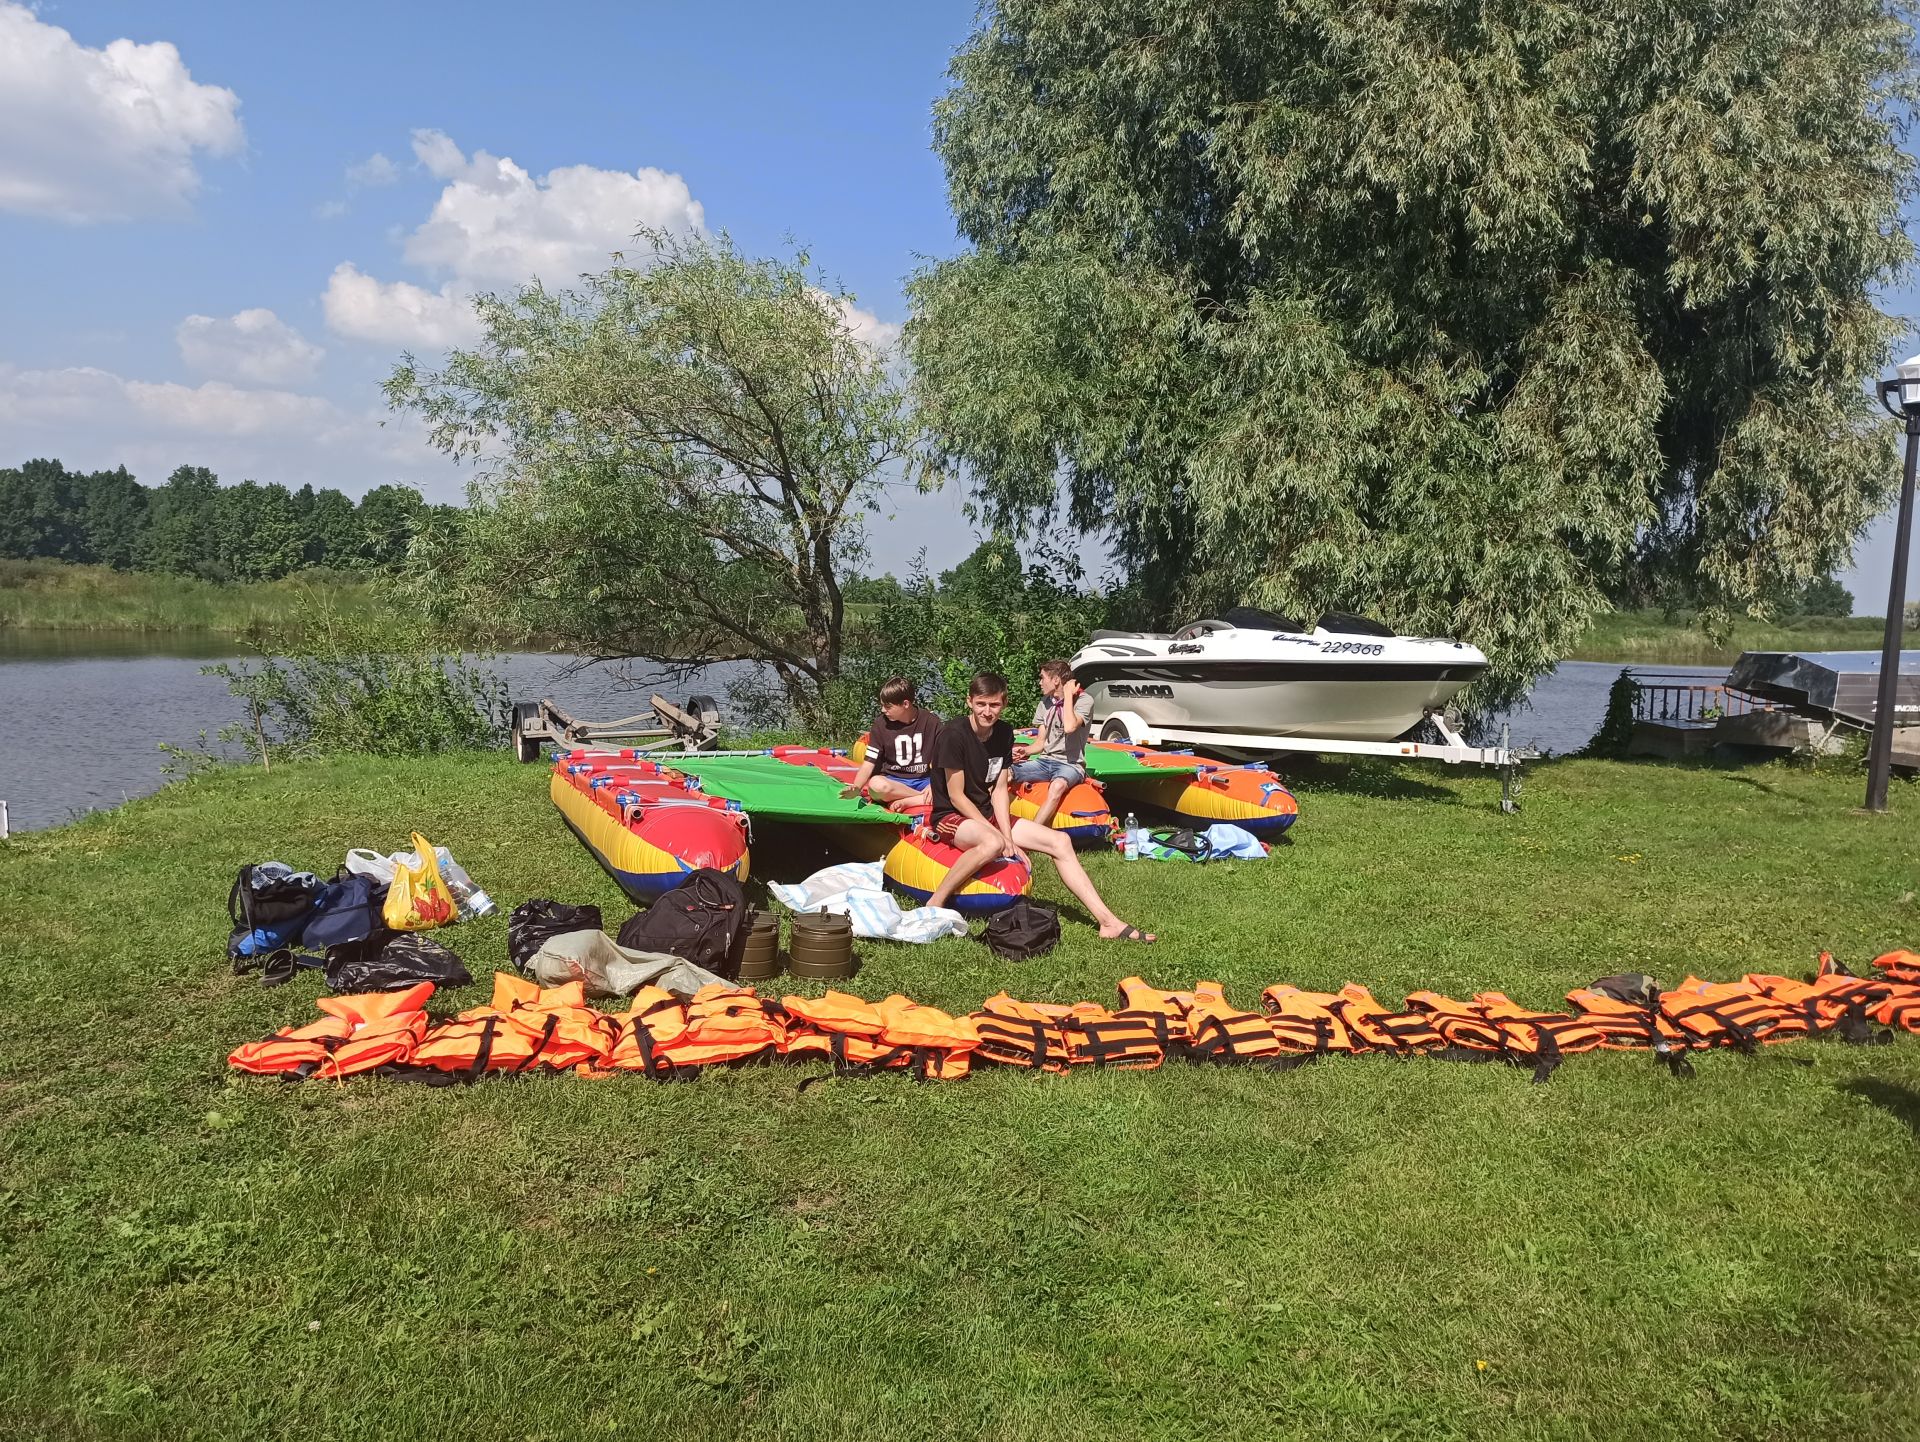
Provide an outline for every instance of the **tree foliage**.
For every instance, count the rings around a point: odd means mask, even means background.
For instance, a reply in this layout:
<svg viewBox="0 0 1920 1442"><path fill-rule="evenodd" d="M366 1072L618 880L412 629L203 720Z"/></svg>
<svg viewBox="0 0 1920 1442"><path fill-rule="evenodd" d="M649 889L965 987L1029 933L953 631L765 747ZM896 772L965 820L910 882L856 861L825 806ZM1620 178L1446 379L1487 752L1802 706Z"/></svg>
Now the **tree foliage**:
<svg viewBox="0 0 1920 1442"><path fill-rule="evenodd" d="M688 665L742 658L769 663L790 706L813 723L844 663L846 601L841 582L861 558L863 513L888 476L924 473L916 432L886 358L858 340L847 325L847 301L809 276L807 258L754 260L729 243L648 235L644 264L617 263L564 292L536 286L476 303L487 334L478 348L453 352L438 372L403 363L387 384L392 403L421 413L441 447L481 464L464 522L422 560L423 588L448 608L549 638L584 655Z"/></svg>
<svg viewBox="0 0 1920 1442"><path fill-rule="evenodd" d="M188 576L216 582L274 580L314 566L343 570L392 570L404 561L412 542L445 507L430 507L411 486L384 485L371 488L358 504L335 489L288 491L284 485L247 480L227 487L206 467L183 465L159 489L146 489L123 467L89 474L67 470L58 460L40 458L0 471L0 559L45 559Z"/></svg>
<svg viewBox="0 0 1920 1442"><path fill-rule="evenodd" d="M1494 658L1483 700L1509 695L1564 652L1627 571L1691 576L1716 608L1747 606L1831 572L1890 492L1893 440L1861 392L1898 330L1872 299L1911 256L1898 216L1912 179L1897 118L1914 96L1907 24L1875 0L1630 3L1302 0L1000 0L958 55L934 122L957 220L972 249L917 276L908 339L919 405L949 459L972 467L994 518L1021 527L1058 512L1099 531L1162 620L1241 599L1292 611L1367 610L1405 630L1466 636Z"/></svg>

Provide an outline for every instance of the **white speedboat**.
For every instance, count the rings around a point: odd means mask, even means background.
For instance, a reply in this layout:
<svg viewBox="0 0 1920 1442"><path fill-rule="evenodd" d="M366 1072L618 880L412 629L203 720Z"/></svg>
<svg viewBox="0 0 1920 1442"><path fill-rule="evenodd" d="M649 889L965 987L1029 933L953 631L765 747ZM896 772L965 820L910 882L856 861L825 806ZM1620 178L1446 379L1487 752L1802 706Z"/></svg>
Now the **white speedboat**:
<svg viewBox="0 0 1920 1442"><path fill-rule="evenodd" d="M1092 698L1095 724L1126 711L1155 729L1382 743L1400 737L1446 703L1488 665L1483 652L1459 640L1400 636L1376 622L1352 615L1328 614L1309 626L1269 612L1239 607L1164 634L1101 630L1071 659L1077 680Z"/></svg>

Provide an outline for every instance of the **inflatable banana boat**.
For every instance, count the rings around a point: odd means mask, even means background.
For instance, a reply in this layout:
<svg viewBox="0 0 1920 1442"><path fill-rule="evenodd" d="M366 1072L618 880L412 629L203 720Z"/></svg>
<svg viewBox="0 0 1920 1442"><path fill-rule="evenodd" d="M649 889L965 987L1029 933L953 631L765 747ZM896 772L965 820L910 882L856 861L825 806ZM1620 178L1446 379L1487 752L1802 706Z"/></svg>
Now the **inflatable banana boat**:
<svg viewBox="0 0 1920 1442"><path fill-rule="evenodd" d="M690 871L707 867L746 879L749 862L746 813L738 803L703 793L697 779L630 750L611 752L575 750L557 755L549 785L550 797L568 826L633 901L643 904L679 885Z"/></svg>

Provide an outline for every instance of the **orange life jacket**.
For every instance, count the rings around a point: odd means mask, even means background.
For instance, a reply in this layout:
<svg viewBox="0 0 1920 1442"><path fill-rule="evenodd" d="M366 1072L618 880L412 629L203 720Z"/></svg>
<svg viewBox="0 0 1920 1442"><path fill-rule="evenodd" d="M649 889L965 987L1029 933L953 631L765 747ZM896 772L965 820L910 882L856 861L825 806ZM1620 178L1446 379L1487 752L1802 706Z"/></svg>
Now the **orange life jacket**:
<svg viewBox="0 0 1920 1442"><path fill-rule="evenodd" d="M433 983L423 981L401 991L320 997L315 1002L323 1017L298 1028L286 1028L260 1040L243 1044L229 1055L229 1065L239 1070L302 1079L317 1075L334 1079L391 1064L404 1064L427 1032L429 1021L423 1007L434 991Z"/></svg>
<svg viewBox="0 0 1920 1442"><path fill-rule="evenodd" d="M830 990L818 999L787 995L780 1003L790 1023L780 1049L787 1056L819 1055L830 1059L836 1071L844 1073L907 1066L913 1059L911 1049L888 1044L878 1040L886 1021L876 1006L850 994Z"/></svg>
<svg viewBox="0 0 1920 1442"><path fill-rule="evenodd" d="M1809 1032L1807 1021L1786 1006L1769 1001L1747 982L1708 983L1690 975L1681 985L1661 995L1660 1011L1681 1029L1711 1045L1750 1050L1757 1044L1784 1041Z"/></svg>
<svg viewBox="0 0 1920 1442"><path fill-rule="evenodd" d="M1326 1005L1352 1036L1354 1050L1381 1050L1403 1055L1439 1049L1447 1043L1427 1014L1417 1010L1393 1011L1374 998L1367 987L1348 982Z"/></svg>
<svg viewBox="0 0 1920 1442"><path fill-rule="evenodd" d="M464 1011L432 1028L410 1059L415 1066L473 1076L488 1072L518 1073L538 1066L560 1071L603 1062L618 1036L611 1018L585 1005L583 982L576 980L550 989L508 972L496 972L491 1003Z"/></svg>
<svg viewBox="0 0 1920 1442"><path fill-rule="evenodd" d="M1920 984L1920 953L1906 950L1894 950L1875 958L1871 964L1885 979L1905 984Z"/></svg>
<svg viewBox="0 0 1920 1442"><path fill-rule="evenodd" d="M987 1000L980 1009L970 1016L980 1040L973 1054L976 1059L1012 1066L1064 1074L1071 1062L1067 1041L1058 1022L1030 1004L1019 1002L1003 992Z"/></svg>
<svg viewBox="0 0 1920 1442"><path fill-rule="evenodd" d="M1204 981L1196 985L1193 992L1193 1004L1187 1015L1188 1053L1196 1059L1217 1062L1242 1061L1280 1055L1284 1049L1268 1017L1262 1013L1243 1011L1227 1001L1218 982Z"/></svg>
<svg viewBox="0 0 1920 1442"><path fill-rule="evenodd" d="M1121 979L1117 987L1122 1003L1120 1011L1132 1013L1147 1013L1163 1017L1167 1022L1170 1043L1183 1045L1190 1038L1185 1020L1195 1001L1191 992L1165 991L1150 986L1136 975Z"/></svg>
<svg viewBox="0 0 1920 1442"><path fill-rule="evenodd" d="M664 1078L674 1070L673 1062L661 1052L661 1047L679 1037L687 1025L686 1008L670 993L656 986L644 986L634 993L626 1012L609 1015L608 1020L617 1028L615 1040L604 1063L609 1069L637 1071L657 1079Z"/></svg>
<svg viewBox="0 0 1920 1442"><path fill-rule="evenodd" d="M980 1036L971 1018L954 1017L938 1009L916 1003L896 993L875 1004L883 1023L878 1040L885 1045L908 1049L914 1056L913 1069L922 1079L957 1080L969 1074L971 1056L980 1044Z"/></svg>
<svg viewBox="0 0 1920 1442"><path fill-rule="evenodd" d="M1159 1066L1174 1043L1175 1022L1160 1010L1124 1010L1115 1014L1095 1003L1084 1002L1067 1009L1059 1021L1070 1049L1072 1063L1124 1069L1152 1069Z"/></svg>
<svg viewBox="0 0 1920 1442"><path fill-rule="evenodd" d="M657 1048L672 1066L703 1065L741 1060L783 1047L788 1034L783 1012L777 1003L768 1003L748 989L713 982L701 988L687 1007L685 1030Z"/></svg>
<svg viewBox="0 0 1920 1442"><path fill-rule="evenodd" d="M1692 1038L1653 1007L1636 1004L1592 988L1578 988L1565 995L1586 1022L1601 1034L1601 1047L1626 1050L1687 1048L1695 1044Z"/></svg>
<svg viewBox="0 0 1920 1442"><path fill-rule="evenodd" d="M1353 1052L1366 1049L1367 1043L1356 1034L1336 1008L1342 998L1336 994L1305 991L1289 985L1273 985L1262 990L1261 1004L1269 1026L1282 1050L1290 1054L1316 1056L1332 1052Z"/></svg>
<svg viewBox="0 0 1920 1442"><path fill-rule="evenodd" d="M1604 1034L1585 1019L1564 1013L1545 1013L1521 1007L1501 992L1480 992L1473 999L1473 1003L1484 1015L1497 1022L1509 1033L1509 1046L1527 1055L1556 1051L1560 1054L1573 1054L1601 1047L1605 1039Z"/></svg>

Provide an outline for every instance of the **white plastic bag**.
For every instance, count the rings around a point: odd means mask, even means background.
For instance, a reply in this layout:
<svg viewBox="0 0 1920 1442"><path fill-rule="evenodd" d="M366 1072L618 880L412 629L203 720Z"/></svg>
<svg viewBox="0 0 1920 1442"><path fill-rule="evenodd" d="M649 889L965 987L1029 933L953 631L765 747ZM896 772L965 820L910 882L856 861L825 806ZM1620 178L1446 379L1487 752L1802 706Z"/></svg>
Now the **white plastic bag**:
<svg viewBox="0 0 1920 1442"><path fill-rule="evenodd" d="M434 846L440 872L458 908L460 920L470 920L490 914L496 909L495 904L485 891L478 886L445 846ZM413 851L403 851L384 856L369 849L355 848L347 852L344 865L350 873L364 875L383 885L391 885L399 865L417 866L420 860Z"/></svg>

